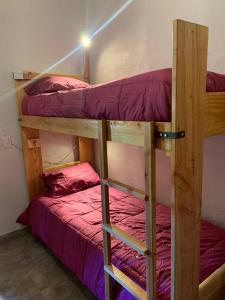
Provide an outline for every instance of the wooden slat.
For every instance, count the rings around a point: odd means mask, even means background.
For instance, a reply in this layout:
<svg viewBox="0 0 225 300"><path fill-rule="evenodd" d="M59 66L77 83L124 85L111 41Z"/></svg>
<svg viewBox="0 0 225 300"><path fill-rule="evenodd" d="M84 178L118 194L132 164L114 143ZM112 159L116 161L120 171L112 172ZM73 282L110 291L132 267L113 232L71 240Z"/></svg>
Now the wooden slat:
<svg viewBox="0 0 225 300"><path fill-rule="evenodd" d="M83 61L84 59L83 66L83 80L89 83L90 83L90 64L89 59L90 53L89 48L84 48Z"/></svg>
<svg viewBox="0 0 225 300"><path fill-rule="evenodd" d="M21 118L21 126L30 128L34 128L38 129L52 132L56 132L71 135L75 135L80 137L84 137L96 139L98 138L98 120L86 119L61 118L51 117L26 116L23 115Z"/></svg>
<svg viewBox="0 0 225 300"><path fill-rule="evenodd" d="M172 300L194 300L198 299L199 293L199 273L200 265L199 261L200 251L200 222L202 190L202 165L203 151L204 109L206 78L207 54L208 32L207 27L179 20L174 21L174 42L172 97L172 131L183 130L186 132L185 138L178 139L172 141L172 195L171 203L172 209L172 273Z"/></svg>
<svg viewBox="0 0 225 300"><path fill-rule="evenodd" d="M132 248L138 252L143 255L147 255L149 252L147 248L145 243L141 241L122 230L118 227L115 225L111 223L107 224L105 224L103 225L103 229L125 243Z"/></svg>
<svg viewBox="0 0 225 300"><path fill-rule="evenodd" d="M64 168L77 165L81 162L79 161L75 161L77 162L71 162L58 165L50 167L43 168L43 172L48 173L49 173L53 172L58 171Z"/></svg>
<svg viewBox="0 0 225 300"><path fill-rule="evenodd" d="M108 178L108 169L107 146L107 132L106 121L102 120L98 122L98 132L99 142L100 164L100 175L102 180ZM110 217L109 196L109 191L107 185L101 184L102 211L103 226L110 223ZM111 238L109 233L103 230L103 239L104 265L111 265ZM110 300L113 298L112 291L112 278L105 271L105 298Z"/></svg>
<svg viewBox="0 0 225 300"><path fill-rule="evenodd" d="M32 79L43 77L51 76L66 77L78 79L82 80L83 78L84 77L80 74L74 74L52 73L41 73L30 71L23 71L23 79L16 79L16 81L20 82L24 81L28 81Z"/></svg>
<svg viewBox="0 0 225 300"><path fill-rule="evenodd" d="M225 264L224 264L214 272L200 284L199 289L199 295L200 300L220 300L225 299Z"/></svg>
<svg viewBox="0 0 225 300"><path fill-rule="evenodd" d="M204 136L206 137L219 134L225 133L225 93L207 93L205 105L204 122Z"/></svg>
<svg viewBox="0 0 225 300"><path fill-rule="evenodd" d="M111 276L119 283L125 288L133 295L138 299L143 300L147 300L147 294L145 290L143 289L138 285L122 272L117 268L113 265L106 265L104 268L107 273Z"/></svg>
<svg viewBox="0 0 225 300"><path fill-rule="evenodd" d="M145 194L144 192L140 190L125 184L119 182L111 179L105 179L101 181L103 182L102 183L109 186L119 190L123 192L128 193L142 200L145 200Z"/></svg>
<svg viewBox="0 0 225 300"><path fill-rule="evenodd" d="M147 256L146 259L147 266L146 268L147 272L146 279L147 277L146 286L147 292L150 300L156 299L156 209L155 188L156 182L155 175L155 159L154 136L154 122L145 124L144 139L145 143L144 144L145 168L145 192L148 199L145 203L146 228L146 238L147 246L152 256Z"/></svg>

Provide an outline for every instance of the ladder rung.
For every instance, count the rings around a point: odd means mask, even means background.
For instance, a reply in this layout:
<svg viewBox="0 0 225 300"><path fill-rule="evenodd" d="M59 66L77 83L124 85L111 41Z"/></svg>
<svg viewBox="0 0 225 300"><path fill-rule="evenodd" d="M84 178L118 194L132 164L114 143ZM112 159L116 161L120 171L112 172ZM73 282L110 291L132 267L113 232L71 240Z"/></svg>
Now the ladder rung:
<svg viewBox="0 0 225 300"><path fill-rule="evenodd" d="M125 288L133 295L138 299L142 300L146 300L147 298L147 294L145 290L143 289L127 276L117 268L114 265L110 264L112 265L108 265L104 266L104 270L119 283Z"/></svg>
<svg viewBox="0 0 225 300"><path fill-rule="evenodd" d="M123 192L125 192L130 194L142 200L146 200L145 194L144 192L140 190L125 184L119 182L111 179L102 179L102 183L106 185L117 189Z"/></svg>
<svg viewBox="0 0 225 300"><path fill-rule="evenodd" d="M143 255L148 255L149 253L149 252L145 244L145 243L130 235L113 224L109 223L110 224L103 224L103 229L128 245L138 252Z"/></svg>

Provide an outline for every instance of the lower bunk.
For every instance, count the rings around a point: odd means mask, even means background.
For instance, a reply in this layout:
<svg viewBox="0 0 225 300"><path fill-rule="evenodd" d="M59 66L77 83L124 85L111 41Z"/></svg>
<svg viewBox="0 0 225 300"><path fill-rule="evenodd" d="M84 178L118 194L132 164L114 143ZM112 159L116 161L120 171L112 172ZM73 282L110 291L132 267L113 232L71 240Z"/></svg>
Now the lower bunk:
<svg viewBox="0 0 225 300"><path fill-rule="evenodd" d="M82 283L88 287L97 298L103 300L104 296L103 246L102 235L101 191L100 185L98 185L78 192L63 196L51 197L47 192L34 198L25 212L19 217L18 222L31 226L32 233L40 238L47 246L63 263L67 267L79 278ZM117 224L120 228L129 233L144 241L145 237L144 203L132 196L114 189L109 188L110 202L111 222ZM157 236L157 300L166 300L170 299L170 269L171 271L170 260L171 236L170 208L161 204L157 204ZM201 238L200 283L221 266L225 263L225 230L213 225L208 222L203 220L201 223ZM112 238L112 263L141 286L145 288L145 258L118 240ZM134 300L135 298L126 290L114 282L113 293L114 291L114 299L123 300Z"/></svg>

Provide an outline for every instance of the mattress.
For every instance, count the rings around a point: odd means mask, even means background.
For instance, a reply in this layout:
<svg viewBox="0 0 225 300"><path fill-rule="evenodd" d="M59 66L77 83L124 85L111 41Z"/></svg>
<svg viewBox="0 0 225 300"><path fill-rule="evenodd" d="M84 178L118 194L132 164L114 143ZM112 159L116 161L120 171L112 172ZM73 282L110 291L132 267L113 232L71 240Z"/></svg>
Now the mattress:
<svg viewBox="0 0 225 300"><path fill-rule="evenodd" d="M100 186L99 185L92 188L73 194L57 198L53 198L43 195L35 198L31 203L28 209L18 220L30 225L32 229L32 233L40 238L47 246L81 281L85 285L95 294L98 299L104 300L103 246ZM135 236L140 240L145 241L144 203L136 198L120 191L110 188L109 190L110 198L111 220L115 223L122 229ZM170 255L171 241L170 208L157 203L157 216L156 220L157 226L157 300L168 300L170 297ZM201 242L200 283L225 262L225 230L211 224L206 221L201 221ZM112 241L112 261L116 266L141 286L145 288L145 258L132 249L121 242L113 238ZM114 299L123 300L135 300L131 294L114 281Z"/></svg>
<svg viewBox="0 0 225 300"><path fill-rule="evenodd" d="M41 94L34 96L26 96L23 101L22 108L23 115L30 115L56 117L85 118L132 121L171 121L171 69L164 69L138 75L131 77L99 85L92 85L87 88ZM207 84L206 88L207 92L225 92L225 75L217 74L212 72L208 72L207 77Z"/></svg>

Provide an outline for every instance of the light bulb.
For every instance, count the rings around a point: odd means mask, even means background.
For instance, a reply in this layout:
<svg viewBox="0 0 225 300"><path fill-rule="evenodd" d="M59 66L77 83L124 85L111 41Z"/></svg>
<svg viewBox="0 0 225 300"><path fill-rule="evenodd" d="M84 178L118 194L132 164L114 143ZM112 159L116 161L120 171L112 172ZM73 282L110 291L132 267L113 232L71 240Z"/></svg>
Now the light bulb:
<svg viewBox="0 0 225 300"><path fill-rule="evenodd" d="M91 44L91 38L87 35L83 35L81 39L81 43L83 47L88 48Z"/></svg>

